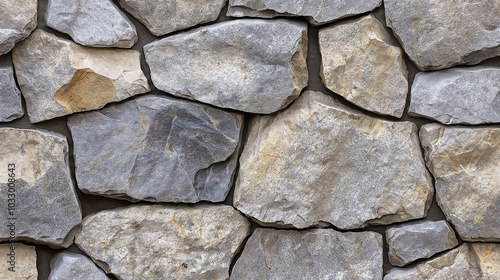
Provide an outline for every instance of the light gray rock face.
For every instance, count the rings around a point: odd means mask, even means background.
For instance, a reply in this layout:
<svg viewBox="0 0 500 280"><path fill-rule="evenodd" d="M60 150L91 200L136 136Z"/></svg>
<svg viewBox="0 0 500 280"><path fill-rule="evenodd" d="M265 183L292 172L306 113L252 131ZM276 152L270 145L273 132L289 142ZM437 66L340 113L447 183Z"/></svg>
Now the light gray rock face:
<svg viewBox="0 0 500 280"><path fill-rule="evenodd" d="M49 0L46 12L46 21L48 26L70 35L74 41L81 45L97 47L111 47L130 48L137 42L138 38L135 27L121 11L109 0Z"/></svg>
<svg viewBox="0 0 500 280"><path fill-rule="evenodd" d="M408 114L414 116L421 116L436 120L444 124L471 124L494 123L500 122L500 67L491 67L479 66L470 68L455 68L429 73L417 72L412 88L410 108Z"/></svg>
<svg viewBox="0 0 500 280"><path fill-rule="evenodd" d="M474 1L442 1L420 0L384 0L385 13L387 25L392 28L396 36L400 41L405 51L420 70L437 70L450 67L459 64L476 64L485 59L500 55L500 2L496 0Z"/></svg>
<svg viewBox="0 0 500 280"><path fill-rule="evenodd" d="M231 260L249 233L250 227L248 220L230 206L220 205L197 205L193 207L157 205L144 205L103 211L86 217L76 236L75 243L104 269L106 273L112 273L119 279L166 279L198 279L227 279L229 275L229 268Z"/></svg>
<svg viewBox="0 0 500 280"><path fill-rule="evenodd" d="M27 111L30 122L34 123L78 112L102 108L108 103L122 100L137 94L148 92L149 88L148 82L140 67L140 52L131 50L119 50L82 47L70 41L59 38L54 35L37 29L28 39L17 45L13 52L13 60L19 85L27 104Z"/></svg>
<svg viewBox="0 0 500 280"><path fill-rule="evenodd" d="M224 200L232 185L232 178L236 167L240 133L243 123L243 115L231 113L199 103L167 97L145 96L95 112L84 113L69 117L68 123L74 143L74 153L78 186L83 192L136 201L141 200L171 202L197 202L201 200L219 202Z"/></svg>
<svg viewBox="0 0 500 280"><path fill-rule="evenodd" d="M0 0L0 55L7 53L14 47L16 43L29 36L30 33L36 28L37 22L37 0L25 0L12 2L11 0Z"/></svg>
<svg viewBox="0 0 500 280"><path fill-rule="evenodd" d="M7 68L0 68L0 122L8 122L21 117L24 113L23 112L21 97L21 93L17 87L14 78L13 68L9 67Z"/></svg>
<svg viewBox="0 0 500 280"><path fill-rule="evenodd" d="M37 262L36 246L30 246L19 243L5 243L0 245L0 260L2 264L0 268L0 279L11 280L38 280L38 274L36 262Z"/></svg>
<svg viewBox="0 0 500 280"><path fill-rule="evenodd" d="M240 257L233 268L231 279L237 280L242 279L273 279L277 280L302 279L364 279L368 280L381 279L383 274L382 268L383 264L382 249L382 236L374 232L362 232L356 233L352 232L342 233L329 229L313 229L305 231L280 230L257 228L249 239Z"/></svg>
<svg viewBox="0 0 500 280"><path fill-rule="evenodd" d="M319 43L322 60L321 77L324 85L329 89L342 96L349 101L365 109L376 113L394 116L398 118L402 116L405 106L408 89L408 74L403 57L403 51L398 47L390 45L391 38L380 22L371 15L359 19L344 21L319 30Z"/></svg>
<svg viewBox="0 0 500 280"><path fill-rule="evenodd" d="M416 126L409 122L389 122L369 117L343 106L332 98L321 93L307 91L286 110L276 115L258 116L251 120L248 140L240 159L240 168L234 193L234 207L261 223L278 226L302 228L332 224L341 229L361 228L368 225L385 224L424 217L433 196L433 190L430 176L426 170L420 149Z"/></svg>
<svg viewBox="0 0 500 280"><path fill-rule="evenodd" d="M307 36L307 24L285 20L248 20L242 19L215 24L163 39L144 46L146 60L150 67L153 82L158 89L179 96L218 106L247 112L267 114L285 107L297 97L308 82L308 73L306 68Z"/></svg>
<svg viewBox="0 0 500 280"><path fill-rule="evenodd" d="M472 241L500 241L500 187L500 128L481 128L447 127L436 124L429 124L421 127L420 138L425 151L427 165L435 178L436 198L437 202L450 222L454 225L457 232L463 240Z"/></svg>
<svg viewBox="0 0 500 280"><path fill-rule="evenodd" d="M43 131L8 128L0 128L0 166L4 167L0 174L1 191L0 196L0 208L5 210L0 212L0 217L7 225L0 228L0 241L6 241L13 238L17 241L26 241L44 244L55 248L66 247L72 244L74 233L72 229L82 221L82 215L71 178L68 157L68 144L64 136L57 134Z"/></svg>
<svg viewBox="0 0 500 280"><path fill-rule="evenodd" d="M109 280L105 273L98 267L95 264L92 260L85 256L79 254L67 252L62 252L53 257L51 261L50 266L51 272L47 280L90 280L88 279L97 280Z"/></svg>

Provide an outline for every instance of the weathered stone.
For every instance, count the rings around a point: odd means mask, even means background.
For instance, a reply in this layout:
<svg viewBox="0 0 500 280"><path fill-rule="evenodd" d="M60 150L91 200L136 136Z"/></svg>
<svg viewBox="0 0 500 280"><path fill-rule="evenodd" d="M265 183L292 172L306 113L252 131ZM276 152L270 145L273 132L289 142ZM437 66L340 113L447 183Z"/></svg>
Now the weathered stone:
<svg viewBox="0 0 500 280"><path fill-rule="evenodd" d="M14 232L16 241L27 241L44 244L53 247L68 247L72 242L74 234L72 229L81 222L82 215L71 178L68 156L68 144L64 136L44 131L9 128L0 128L0 165L2 169L0 173L1 190L0 195L0 209L4 209L0 214L0 219L6 223L15 222L14 230L7 226L0 227L0 241L8 241Z"/></svg>
<svg viewBox="0 0 500 280"><path fill-rule="evenodd" d="M313 229L305 231L299 231L267 229L257 228L249 239L240 257L233 268L231 279L285 279L371 279L382 279L383 272L382 241L382 236L374 232L362 232L356 233L352 232L342 233L329 229Z"/></svg>
<svg viewBox="0 0 500 280"><path fill-rule="evenodd" d="M236 168L240 133L243 123L243 115L228 112L202 104L168 97L152 96L144 96L128 102L109 107L100 111L78 114L69 118L68 123L74 143L74 153L78 186L83 192L136 201L140 200L174 202L197 202L201 200L219 202L224 200L231 187L233 174Z"/></svg>
<svg viewBox="0 0 500 280"><path fill-rule="evenodd" d="M0 122L8 122L23 116L23 113L21 97L21 93L17 87L15 82L12 68L0 68Z"/></svg>
<svg viewBox="0 0 500 280"><path fill-rule="evenodd" d="M38 29L27 39L16 46L13 51L13 60L19 85L27 104L27 110L30 121L34 123L78 112L102 108L107 103L122 100L134 95L149 91L149 85L140 67L140 52L131 50L123 50L86 48Z"/></svg>
<svg viewBox="0 0 500 280"><path fill-rule="evenodd" d="M108 273L112 273L120 279L164 279L168 275L168 279L227 279L231 260L250 231L250 222L230 206L222 205L197 205L193 207L186 206L144 205L103 211L86 217L76 236L75 243L92 258Z"/></svg>
<svg viewBox="0 0 500 280"><path fill-rule="evenodd" d="M306 67L307 37L307 24L285 20L275 20L243 19L219 23L163 39L144 46L146 60L150 67L153 82L158 89L179 96L211 104L215 106L254 113L271 113L285 107L297 97L308 82L308 75Z"/></svg>
<svg viewBox="0 0 500 280"><path fill-rule="evenodd" d="M0 55L7 53L14 47L16 43L29 36L30 33L36 28L37 22L37 0L27 0L12 2L12 0L0 0Z"/></svg>
<svg viewBox="0 0 500 280"><path fill-rule="evenodd" d="M319 45L322 58L321 77L324 84L327 88L342 96L349 101L367 110L382 114L401 117L404 111L408 89L408 73L404 62L402 50L398 47L390 45L390 36L385 30L382 24L370 14L359 19L344 21L319 30Z"/></svg>
<svg viewBox="0 0 500 280"><path fill-rule="evenodd" d="M49 0L46 15L47 25L59 31L69 34L74 41L82 45L97 47L111 47L130 48L137 42L138 38L135 27L128 19L124 13L109 0Z"/></svg>
<svg viewBox="0 0 500 280"><path fill-rule="evenodd" d="M392 28L396 36L400 41L405 51L420 70L437 70L450 67L459 64L476 64L485 59L500 55L500 1L496 0L472 1L440 1L418 0L384 0L385 12L387 25Z"/></svg>
<svg viewBox="0 0 500 280"><path fill-rule="evenodd" d="M26 245L19 243L6 243L4 244L0 244L0 260L1 264L0 269L0 279L11 280L38 280L38 273L36 264L37 258L35 247Z"/></svg>
<svg viewBox="0 0 500 280"><path fill-rule="evenodd" d="M199 0L195 1L175 0L118 0L121 6L142 23L156 36L161 36L173 32L216 20L221 12L222 7L226 4L227 0Z"/></svg>
<svg viewBox="0 0 500 280"><path fill-rule="evenodd" d="M421 116L433 119L445 124L469 124L496 123L500 122L500 67L491 67L479 66L470 68L455 68L429 73L417 73L412 87L411 102L409 110L409 115L416 116Z"/></svg>
<svg viewBox="0 0 500 280"><path fill-rule="evenodd" d="M417 127L409 122L390 122L368 117L344 106L332 98L317 92L307 91L286 110L276 115L258 116L251 120L248 140L240 159L240 168L234 193L234 206L260 223L299 228L332 224L341 229L361 228L368 225L385 224L424 217L433 196L432 182L424 164L417 135Z"/></svg>
<svg viewBox="0 0 500 280"><path fill-rule="evenodd" d="M450 222L454 225L457 232L463 240L472 241L500 241L500 187L500 144L500 128L482 128L448 127L436 124L428 124L421 127L420 138L425 151L427 165L435 178L436 198L437 202Z"/></svg>
<svg viewBox="0 0 500 280"><path fill-rule="evenodd" d="M100 268L96 266L94 262L87 257L79 254L67 252L62 252L53 257L50 263L51 272L47 280L90 280L88 279L97 280L110 280L106 275Z"/></svg>
<svg viewBox="0 0 500 280"><path fill-rule="evenodd" d="M446 221L422 221L395 226L386 230L386 238L389 249L389 261L396 266L402 266L421 258L428 258L438 253L455 247L458 243L453 230Z"/></svg>

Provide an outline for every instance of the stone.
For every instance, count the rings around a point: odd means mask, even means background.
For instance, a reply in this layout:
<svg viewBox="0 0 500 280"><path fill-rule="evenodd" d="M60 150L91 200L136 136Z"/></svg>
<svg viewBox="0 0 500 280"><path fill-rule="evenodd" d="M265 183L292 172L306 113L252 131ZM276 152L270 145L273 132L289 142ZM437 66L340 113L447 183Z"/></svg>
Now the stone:
<svg viewBox="0 0 500 280"><path fill-rule="evenodd" d="M240 257L234 265L230 279L273 279L277 280L300 279L382 279L383 272L382 237L379 233L371 232L349 232L343 233L328 229L312 229L304 231L284 230L257 228L249 239Z"/></svg>
<svg viewBox="0 0 500 280"><path fill-rule="evenodd" d="M27 111L30 122L35 123L74 113L102 108L108 103L123 100L131 96L150 91L147 79L140 67L140 52L133 50L125 50L90 48L80 46L68 40L59 38L54 35L41 30L36 30L32 35L14 48L13 53L13 61L19 85L27 104Z"/></svg>
<svg viewBox="0 0 500 280"><path fill-rule="evenodd" d="M240 167L234 193L234 206L240 211L263 225L302 228L333 225L341 229L354 229L372 225L387 224L425 217L433 195L433 189L430 175L426 170L418 139L416 125L409 122L391 122L369 117L342 105L334 99L319 92L307 91L287 109L275 115L258 116L250 120L248 139L240 159Z"/></svg>
<svg viewBox="0 0 500 280"><path fill-rule="evenodd" d="M412 116L424 117L436 120L444 124L467 124L500 123L500 67L476 66L477 67L459 68L454 68L428 73L421 72L416 74L411 93L411 101L408 114Z"/></svg>
<svg viewBox="0 0 500 280"><path fill-rule="evenodd" d="M14 47L16 43L28 37L32 31L36 28L37 22L37 0L30 0L16 1L14 5L11 0L0 0L0 55L7 53Z"/></svg>
<svg viewBox="0 0 500 280"><path fill-rule="evenodd" d="M233 175L236 168L243 118L241 114L228 112L207 105L170 97L156 96L144 96L127 102L115 105L99 111L84 113L69 117L68 124L73 140L77 183L82 192L135 201L142 200L158 202L183 202L192 203L204 200L215 202L223 201L231 188Z"/></svg>
<svg viewBox="0 0 500 280"><path fill-rule="evenodd" d="M361 108L380 114L388 115L400 118L404 111L408 89L408 73L404 61L403 51L398 47L391 45L391 37L380 22L371 15L357 19L344 21L319 30L319 45L322 59L321 76L323 84L328 88Z"/></svg>
<svg viewBox="0 0 500 280"><path fill-rule="evenodd" d="M2 67L0 70L0 122L9 122L13 120L21 117L24 115L21 98L21 93L17 87L14 78L13 68L9 67Z"/></svg>
<svg viewBox="0 0 500 280"><path fill-rule="evenodd" d="M431 257L437 253L450 249L458 245L458 241L455 236L455 232L445 220L440 221L422 221L394 226L386 229L386 238L389 250L388 253L391 264L398 266L403 266L418 259Z"/></svg>
<svg viewBox="0 0 500 280"><path fill-rule="evenodd" d="M385 13L387 26L391 28L407 54L420 70L438 70L461 64L476 64L485 59L500 55L500 2L496 0L474 1L439 1L417 0L384 0Z"/></svg>
<svg viewBox="0 0 500 280"><path fill-rule="evenodd" d="M456 231L463 240L470 241L500 241L500 188L500 164L500 128L488 127L473 128L463 127L448 127L434 123L421 126L420 139L425 151L426 163L435 179L436 200L446 216L447 220L453 224Z"/></svg>
<svg viewBox="0 0 500 280"><path fill-rule="evenodd" d="M67 247L72 244L74 233L72 229L82 221L82 215L71 177L68 156L68 144L66 138L61 135L41 130L20 129L12 128L0 128L0 165L3 169L0 173L0 209L6 210L0 212L0 218L7 226L0 227L0 241L12 240L25 241L47 245L54 248Z"/></svg>
<svg viewBox="0 0 500 280"><path fill-rule="evenodd" d="M51 271L48 280L65 280L69 279L74 280L86 280L90 279L95 280L109 280L110 278L98 267L95 264L92 260L87 257L80 254L73 253L69 252L61 252L53 257L50 263L50 267Z"/></svg>
<svg viewBox="0 0 500 280"><path fill-rule="evenodd" d="M109 0L49 0L45 17L48 26L61 32L69 34L76 43L87 46L98 47L111 47L130 48L137 42L138 38L135 27L121 10Z"/></svg>
<svg viewBox="0 0 500 280"><path fill-rule="evenodd" d="M151 43L144 46L146 60L150 68L153 82L158 89L174 95L210 104L215 106L253 113L268 114L285 107L298 97L301 91L308 84L308 73L306 67L307 43L307 27L305 23L283 20L242 19L219 23L165 38Z"/></svg>
<svg viewBox="0 0 500 280"><path fill-rule="evenodd" d="M111 273L119 279L165 279L166 275L171 279L227 279L229 275L229 267L232 260L245 238L249 235L250 227L248 220L230 206L222 205L203 205L198 204L192 207L179 205L156 205L134 206L102 211L85 217L75 239L76 245L92 258L107 273Z"/></svg>
<svg viewBox="0 0 500 280"><path fill-rule="evenodd" d="M199 0L195 1L175 0L118 0L119 4L128 12L147 27L153 35L160 36L179 30L214 21L217 19L222 9L226 4L227 0Z"/></svg>
<svg viewBox="0 0 500 280"><path fill-rule="evenodd" d="M19 243L5 243L0 245L0 260L1 264L0 271L0 279L25 280L38 280L37 261L37 256L35 246L30 246Z"/></svg>

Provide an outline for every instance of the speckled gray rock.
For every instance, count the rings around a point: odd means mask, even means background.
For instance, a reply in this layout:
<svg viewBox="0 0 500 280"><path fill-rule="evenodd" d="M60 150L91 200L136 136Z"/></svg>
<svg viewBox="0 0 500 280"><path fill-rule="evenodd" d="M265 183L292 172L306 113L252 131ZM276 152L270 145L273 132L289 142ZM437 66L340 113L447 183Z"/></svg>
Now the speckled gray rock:
<svg viewBox="0 0 500 280"><path fill-rule="evenodd" d="M318 92L307 91L287 109L276 115L258 116L251 120L248 139L240 159L240 167L234 193L234 207L261 223L279 226L302 228L332 224L340 229L352 229L378 224L386 224L424 217L433 196L432 182L424 164L417 135L417 127L409 122L389 122L366 116L342 105L330 97Z"/></svg>
<svg viewBox="0 0 500 280"><path fill-rule="evenodd" d="M44 131L10 128L0 128L0 166L4 167L0 175L0 181L2 188L0 195L0 209L4 209L0 215L6 226L0 227L0 241L8 241L13 235L16 241L26 241L43 244L56 248L67 247L72 243L74 234L72 229L82 221L82 215L71 178L68 156L68 144L65 137L61 135Z"/></svg>
<svg viewBox="0 0 500 280"><path fill-rule="evenodd" d="M171 202L197 202L201 200L219 202L224 200L232 184L232 177L236 166L240 133L243 123L243 115L232 113L198 103L166 97L154 96L145 96L95 112L83 113L70 117L68 123L74 143L74 153L78 186L83 192L136 201L141 200Z"/></svg>
<svg viewBox="0 0 500 280"><path fill-rule="evenodd" d="M135 27L128 19L125 14L118 9L111 0L49 0L46 12L46 21L48 26L62 32L70 35L75 42L82 45L97 47L111 47L130 48L137 42L138 38Z"/></svg>
<svg viewBox="0 0 500 280"><path fill-rule="evenodd" d="M37 258L36 250L35 246L30 246L19 243L5 243L0 245L0 261L2 265L0 267L0 279L9 280L37 280L38 276L37 265L36 266Z"/></svg>
<svg viewBox="0 0 500 280"><path fill-rule="evenodd" d="M12 0L0 0L0 55L7 53L14 47L16 43L29 36L30 33L36 28L37 22L37 0L26 0L13 2Z"/></svg>
<svg viewBox="0 0 500 280"><path fill-rule="evenodd" d="M445 124L471 124L494 123L500 122L500 67L494 67L478 66L469 68L455 68L429 73L418 73L415 78L412 88L410 108L408 114L414 116L421 116L433 119Z"/></svg>
<svg viewBox="0 0 500 280"><path fill-rule="evenodd" d="M244 19L224 22L200 28L163 39L144 46L146 60L150 67L153 82L158 89L179 96L218 106L247 112L267 114L285 107L297 97L308 82L308 73L306 67L307 37L307 27L305 23L283 20L273 20Z"/></svg>
<svg viewBox="0 0 500 280"><path fill-rule="evenodd" d="M382 267L383 263L382 250L382 236L374 232L362 232L356 233L352 232L342 233L329 229L314 229L303 231L281 230L257 228L247 242L245 247L232 272L231 279L237 280L242 279L271 279L275 280L304 279L364 279L368 280L382 279L383 272Z"/></svg>
<svg viewBox="0 0 500 280"><path fill-rule="evenodd" d="M227 279L229 275L229 268L231 260L250 231L250 224L248 220L230 206L222 205L198 205L193 207L185 206L151 205L137 206L103 211L86 217L76 236L75 243L95 261L105 272L114 274L119 279L164 279L168 274L168 279L201 279Z"/></svg>
<svg viewBox="0 0 500 280"><path fill-rule="evenodd" d="M51 259L50 266L51 271L48 280L69 280L67 279L76 280L109 280L105 273L98 267L95 264L92 260L87 257L83 255L69 252L63 252L56 255Z"/></svg>
<svg viewBox="0 0 500 280"><path fill-rule="evenodd" d="M400 41L405 51L420 70L437 70L450 67L459 64L476 64L485 59L500 55L500 1L496 0L472 1L440 1L418 0L384 0L385 13L387 25L392 28L396 36Z"/></svg>
<svg viewBox="0 0 500 280"><path fill-rule="evenodd" d="M0 122L8 122L23 116L23 111L21 97L21 93L17 87L14 78L13 68L9 67L7 68L0 68Z"/></svg>

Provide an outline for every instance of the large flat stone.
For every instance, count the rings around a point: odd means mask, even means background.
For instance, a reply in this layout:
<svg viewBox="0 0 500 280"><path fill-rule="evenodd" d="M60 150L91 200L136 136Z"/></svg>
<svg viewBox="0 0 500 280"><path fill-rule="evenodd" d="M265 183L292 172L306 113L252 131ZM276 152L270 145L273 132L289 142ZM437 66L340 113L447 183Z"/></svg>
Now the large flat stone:
<svg viewBox="0 0 500 280"><path fill-rule="evenodd" d="M110 279L100 268L96 266L94 262L86 256L79 254L67 252L61 252L53 257L50 263L50 267L51 271L48 280L108 280Z"/></svg>
<svg viewBox="0 0 500 280"><path fill-rule="evenodd" d="M16 43L26 38L36 28L37 22L37 0L26 0L13 2L12 0L0 0L0 55L7 53L14 47Z"/></svg>
<svg viewBox="0 0 500 280"><path fill-rule="evenodd" d="M36 246L30 246L19 243L5 243L0 245L0 260L1 264L0 269L0 279L11 280L38 280L37 261Z"/></svg>
<svg viewBox="0 0 500 280"><path fill-rule="evenodd" d="M0 70L0 122L8 122L13 120L19 118L24 115L21 98L21 93L17 87L14 78L13 68L9 67L2 67Z"/></svg>

